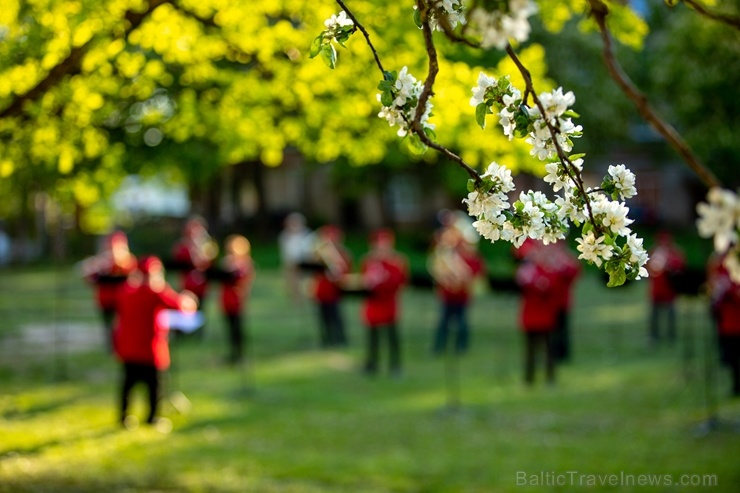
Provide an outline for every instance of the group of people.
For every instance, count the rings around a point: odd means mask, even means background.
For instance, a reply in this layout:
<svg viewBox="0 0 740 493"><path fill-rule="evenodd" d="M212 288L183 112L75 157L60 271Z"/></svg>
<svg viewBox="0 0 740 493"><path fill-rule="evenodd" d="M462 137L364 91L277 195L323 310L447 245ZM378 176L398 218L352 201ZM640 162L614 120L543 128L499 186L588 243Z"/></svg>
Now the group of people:
<svg viewBox="0 0 740 493"><path fill-rule="evenodd" d="M160 376L170 365L168 336L170 329L177 329L175 320L183 321L196 312L205 297L209 278L217 278L221 284L220 305L229 329L230 351L229 360L235 364L243 359L244 337L242 313L254 275L250 244L242 235L231 235L224 241L224 254L217 265L218 247L207 232L204 221L195 217L185 224L182 237L173 248L171 267L181 271L181 292L175 291L165 280L165 265L159 257L148 255L137 259L130 251L127 236L119 230L107 236L98 254L84 261L81 266L83 277L96 286L96 298L103 320L105 341L123 365L123 375L120 397L120 420L126 425L130 391L140 381L148 387L150 411L146 422L156 423L160 388ZM173 317L169 309L182 313L186 317Z"/></svg>
<svg viewBox="0 0 740 493"><path fill-rule="evenodd" d="M387 340L389 371L395 375L401 374L401 346L398 326L400 293L409 280L408 259L395 249L395 234L389 229L379 229L369 236L369 252L360 260L358 272L354 272L352 256L343 243L343 234L340 228L332 225L323 226L313 233L305 227L305 221L298 213L286 217L285 228L280 237L280 246L285 273L291 295L300 298L300 280L302 271L311 273L311 296L317 308L320 345L325 348L346 346L348 342L344 320L340 307L343 296L358 295L363 297L361 316L363 324L367 329L367 349L364 370L369 374L376 374L379 370L381 339Z"/></svg>
<svg viewBox="0 0 740 493"><path fill-rule="evenodd" d="M525 382L530 385L534 383L537 353L544 354L546 381L552 385L555 381L556 363L568 361L571 354L571 346L569 326L569 315L571 307L572 288L580 272L580 264L562 243L545 245L528 239L516 252L516 256L520 262L516 274L516 280L521 292L521 303L519 323L525 340L524 377Z"/></svg>
<svg viewBox="0 0 740 493"><path fill-rule="evenodd" d="M395 249L395 235L390 229L379 229L369 236L369 252L361 259L358 272L353 272L352 257L343 244L343 232L335 226L324 226L312 233L306 226L304 218L297 213L286 217L285 228L279 237L288 290L293 296L300 297L299 279L301 270L312 272L310 295L316 305L319 317L319 339L322 347L346 346L347 338L340 306L343 298L348 295L363 296L361 317L367 336L365 372L372 375L378 372L382 340L387 341L389 370L394 376L401 373L401 338L398 326L400 293L409 280L408 260ZM469 327L467 319L467 310L476 281L484 277L485 264L474 243L455 219L453 213L442 217L442 226L435 235L429 257L428 269L435 281L442 309L436 330L432 350L435 355L446 351L450 335L454 332L454 350L456 354L465 352L469 344Z"/></svg>
<svg viewBox="0 0 740 493"><path fill-rule="evenodd" d="M231 235L224 241L221 259L217 244L208 233L203 219L189 219L167 262L149 255L138 259L130 252L126 235L118 230L107 237L100 253L82 263L83 275L96 286L96 297L104 323L106 342L124 366L120 398L121 420L125 422L130 391L137 382L144 382L149 389L150 409L149 422L155 422L159 388L159 374L169 367L168 330L177 329L167 309L193 314L202 303L213 280L220 282L220 306L228 332L230 363L244 360L245 337L243 313L255 275L249 241L242 235ZM303 299L303 279L309 278L310 294L318 312L319 344L326 348L347 346L348 340L340 305L344 296L362 296L360 319L367 330L364 370L369 376L379 373L383 342L387 347L387 366L392 375L401 375L400 294L410 278L408 259L395 249L395 235L390 229L379 229L369 236L368 249L355 270L352 256L344 245L342 230L330 224L311 232L301 214L288 214L278 241L289 294L297 301ZM520 291L519 326L524 337L524 383L533 385L537 359L543 356L546 382L554 384L556 365L569 359L571 354L569 323L572 289L580 273L580 262L560 243L548 245L529 240L513 253L518 262L515 279ZM468 310L477 284L486 278L485 263L466 224L450 214L443 216L428 255L427 268L433 280L441 308L431 347L433 355L446 354L451 338L453 355L464 354L470 345ZM655 345L662 338L661 321L665 317L668 341L675 339L675 301L677 293L671 279L686 266L683 256L667 234L659 234L648 265L651 287L650 339ZM720 261L712 261L708 274L708 284L721 343L722 359L732 370L734 395L740 395L740 287L729 278ZM181 272L181 292L176 292L164 280L164 266Z"/></svg>

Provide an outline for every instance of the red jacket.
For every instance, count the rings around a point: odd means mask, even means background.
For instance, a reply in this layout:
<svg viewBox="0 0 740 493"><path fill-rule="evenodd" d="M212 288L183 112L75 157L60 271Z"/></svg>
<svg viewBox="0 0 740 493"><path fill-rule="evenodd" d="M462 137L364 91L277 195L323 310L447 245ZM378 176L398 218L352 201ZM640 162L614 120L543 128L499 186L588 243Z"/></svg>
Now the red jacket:
<svg viewBox="0 0 740 493"><path fill-rule="evenodd" d="M361 272L370 292L363 304L362 315L364 323L371 328L389 324L396 323L398 316L398 296L402 287L408 281L408 270L406 258L395 252L383 255L379 255L371 252L363 260L361 266Z"/></svg>
<svg viewBox="0 0 740 493"><path fill-rule="evenodd" d="M182 289L189 290L199 298L202 299L205 295L207 287L207 279L205 270L208 268L208 265L202 265L196 266L189 248L185 242L180 242L175 247L173 253L173 257L176 262L183 264L185 268L182 275Z"/></svg>
<svg viewBox="0 0 740 493"><path fill-rule="evenodd" d="M651 300L655 303L669 303L674 301L677 295L671 283L670 276L673 273L680 272L684 267L685 262L683 256L680 251L673 247L667 246L659 246L650 253L650 259L647 264L651 289Z"/></svg>
<svg viewBox="0 0 740 493"><path fill-rule="evenodd" d="M717 318L717 326L719 334L725 336L740 336L740 284L733 282L724 267L720 265L709 274L712 275L711 281L712 297L712 301L714 312Z"/></svg>
<svg viewBox="0 0 740 493"><path fill-rule="evenodd" d="M521 289L520 328L526 332L544 332L553 330L556 326L558 313L560 306L559 298L554 291L557 287L554 274L547 271L537 264L530 262L524 262L519 268L516 275L516 279Z"/></svg>
<svg viewBox="0 0 740 493"><path fill-rule="evenodd" d="M98 306L104 310L115 310L119 293L124 283L122 282L101 282L95 279L101 276L107 276L126 277L136 270L137 263L135 257L131 256L131 260L125 265L112 264L104 271L99 272L95 275L91 277L91 281L96 282L96 298Z"/></svg>
<svg viewBox="0 0 740 493"><path fill-rule="evenodd" d="M153 291L148 284L136 285L127 282L121 289L117 307L118 323L114 332L114 345L115 353L121 361L128 363L152 364L159 370L168 368L170 363L168 344L168 328L158 316L165 308L179 309L179 295L171 287L167 286L160 292Z"/></svg>
<svg viewBox="0 0 740 493"><path fill-rule="evenodd" d="M566 311L570 309L571 305L571 298L573 286L580 273L580 263L566 252L557 256L554 273L554 285L553 290L556 297L558 306L561 311Z"/></svg>
<svg viewBox="0 0 740 493"><path fill-rule="evenodd" d="M231 315L239 314L247 298L251 283L254 277L254 270L252 261L251 260L240 261L228 267L232 275L232 277L223 281L221 292L221 303L224 313Z"/></svg>

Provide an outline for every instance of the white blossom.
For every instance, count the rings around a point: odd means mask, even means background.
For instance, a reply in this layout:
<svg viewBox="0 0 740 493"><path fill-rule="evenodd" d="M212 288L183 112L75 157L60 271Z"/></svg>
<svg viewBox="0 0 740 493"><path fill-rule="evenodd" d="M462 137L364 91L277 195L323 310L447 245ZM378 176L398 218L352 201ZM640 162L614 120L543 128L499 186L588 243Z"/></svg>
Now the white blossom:
<svg viewBox="0 0 740 493"><path fill-rule="evenodd" d="M478 77L477 86L472 89L473 95L470 100L470 105L475 107L484 102L486 90L490 87L495 86L497 82L497 78L488 75L481 71Z"/></svg>
<svg viewBox="0 0 740 493"><path fill-rule="evenodd" d="M638 270L637 280L648 276L648 272L645 266L649 259L648 253L643 246L643 239L638 237L635 233L631 235L627 236L626 245L628 248L630 253L629 262L630 266L635 266Z"/></svg>
<svg viewBox="0 0 740 493"><path fill-rule="evenodd" d="M515 189L514 181L511 174L511 170L504 166L500 165L494 161L489 164L485 173L480 178L490 178L496 187L496 191L504 193L507 193Z"/></svg>
<svg viewBox="0 0 740 493"><path fill-rule="evenodd" d="M699 217L697 224L699 235L706 238L714 236L715 250L721 253L726 251L730 246L738 241L738 229L740 229L740 201L737 195L731 191L715 187L708 192L707 203L701 203L696 206Z"/></svg>
<svg viewBox="0 0 740 493"><path fill-rule="evenodd" d="M637 193L635 185L635 176L625 165L621 164L616 166L612 165L608 167L608 173L612 178L614 185L619 192L623 199L628 199L634 197Z"/></svg>
<svg viewBox="0 0 740 493"><path fill-rule="evenodd" d="M565 189L565 194L561 198L560 196L555 200L555 204L558 208L557 213L558 218L562 221L566 221L566 219L577 223L583 223L588 219L584 209L574 202L575 197L571 189Z"/></svg>
<svg viewBox="0 0 740 493"><path fill-rule="evenodd" d="M466 19L464 15L464 9L461 0L437 0L435 3L435 7L439 8L446 17L452 29L456 28L458 24L466 24ZM439 31L443 31L443 29L439 22L436 11L432 9L429 12L429 24L431 28ZM415 5L413 9L418 9Z"/></svg>
<svg viewBox="0 0 740 493"><path fill-rule="evenodd" d="M571 106L575 103L575 95L571 90L564 94L561 86L549 93L543 93L539 95L540 102L544 108L546 113L545 117L549 119L559 117Z"/></svg>
<svg viewBox="0 0 740 493"><path fill-rule="evenodd" d="M735 283L740 283L740 246L736 245L728 251L724 259L723 264L727 270L730 277Z"/></svg>
<svg viewBox="0 0 740 493"><path fill-rule="evenodd" d="M404 66L399 73L393 85L393 95L395 96L391 106L383 106L377 116L386 119L391 127L398 125L399 129L397 132L398 136L403 137L407 135L410 131L409 125L415 117L418 101L423 89L423 84L414 77L408 72L408 68ZM419 121L423 127L434 130L435 126L428 122L433 106L429 100L427 100L425 109ZM380 103L382 99L381 94L377 94L376 98Z"/></svg>
<svg viewBox="0 0 740 493"><path fill-rule="evenodd" d="M349 26L353 26L354 22L347 15L345 11L341 11L338 15L333 15L323 23L328 30L335 30L341 27Z"/></svg>
<svg viewBox="0 0 740 493"><path fill-rule="evenodd" d="M531 29L528 18L536 12L536 4L529 0L509 0L507 9L489 11L482 7L475 8L470 14L470 19L472 27L472 31L481 37L481 47L486 48L494 47L504 50L511 37L520 43L527 40Z"/></svg>
<svg viewBox="0 0 740 493"><path fill-rule="evenodd" d="M596 238L592 230L575 241L580 244L576 248L581 253L578 258L593 262L600 267L602 263L602 259L607 260L611 258L613 254L612 248L608 245L604 244L605 237L603 236Z"/></svg>

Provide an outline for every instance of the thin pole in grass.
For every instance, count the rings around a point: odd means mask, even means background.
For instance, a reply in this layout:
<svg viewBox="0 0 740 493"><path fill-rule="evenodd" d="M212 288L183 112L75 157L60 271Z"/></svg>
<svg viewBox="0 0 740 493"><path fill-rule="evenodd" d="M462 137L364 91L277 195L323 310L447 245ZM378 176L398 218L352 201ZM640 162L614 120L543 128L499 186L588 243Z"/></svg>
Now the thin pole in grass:
<svg viewBox="0 0 740 493"><path fill-rule="evenodd" d="M237 362L239 369L240 385L239 394L243 396L251 396L255 391L254 365L255 357L255 352L252 346L252 339L249 333L249 324L245 315L244 326L244 358Z"/></svg>
<svg viewBox="0 0 740 493"><path fill-rule="evenodd" d="M67 275L62 272L65 248L65 240L64 227L62 223L63 219L61 213L57 210L56 219L56 223L52 237L55 280L54 313L54 318L53 322L54 330L54 347L56 375L55 376L58 381L64 381L68 379L69 374L66 353L66 342L68 329L61 319L64 318L64 299L66 295L66 283Z"/></svg>
<svg viewBox="0 0 740 493"><path fill-rule="evenodd" d="M715 331L712 323L710 323L705 331L704 344L704 396L705 420L697 426L695 433L698 436L705 436L713 431L717 431L721 425L718 415L717 378L716 355L717 348Z"/></svg>
<svg viewBox="0 0 740 493"><path fill-rule="evenodd" d="M459 352L455 348L447 352L445 366L445 377L447 393L447 400L446 411L454 413L461 409L461 380L459 360Z"/></svg>

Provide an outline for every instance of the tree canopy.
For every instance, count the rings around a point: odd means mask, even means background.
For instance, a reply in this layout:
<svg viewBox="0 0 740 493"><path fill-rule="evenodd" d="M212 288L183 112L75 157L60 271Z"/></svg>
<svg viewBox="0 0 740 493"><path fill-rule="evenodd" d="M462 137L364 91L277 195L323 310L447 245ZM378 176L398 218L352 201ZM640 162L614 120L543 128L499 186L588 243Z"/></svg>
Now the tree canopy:
<svg viewBox="0 0 740 493"><path fill-rule="evenodd" d="M296 148L310 161L327 162L342 159L353 165L377 164L398 147L397 137L377 115L380 106L374 99L380 77L374 67L372 52L357 38L338 51L341 61L331 73L319 61L307 59L311 43L324 20L338 11L335 1L265 0L234 2L220 0L6 0L0 15L0 193L6 198L0 205L0 216L11 217L29 207L35 193L46 192L61 205L91 207L110 194L126 174L164 172L176 179L190 182L207 179L224 166L256 160L270 166L280 165L286 148ZM511 168L540 171L541 165L529 158L527 145L492 132L480 133L467 100L480 70L497 75L513 74L512 82L520 85L511 60L493 52L482 53L459 46L442 46L432 121L440 125L439 141L476 167L503 157ZM427 71L422 34L414 28L410 2L357 0L352 9L367 22L367 28L389 69L398 70L404 65L421 78ZM554 32L575 23L585 32L594 26L585 14L587 1L539 1L541 23ZM630 8L611 2L613 31L629 47L640 48L648 24ZM540 90L552 90L543 44L531 41L518 50Z"/></svg>

